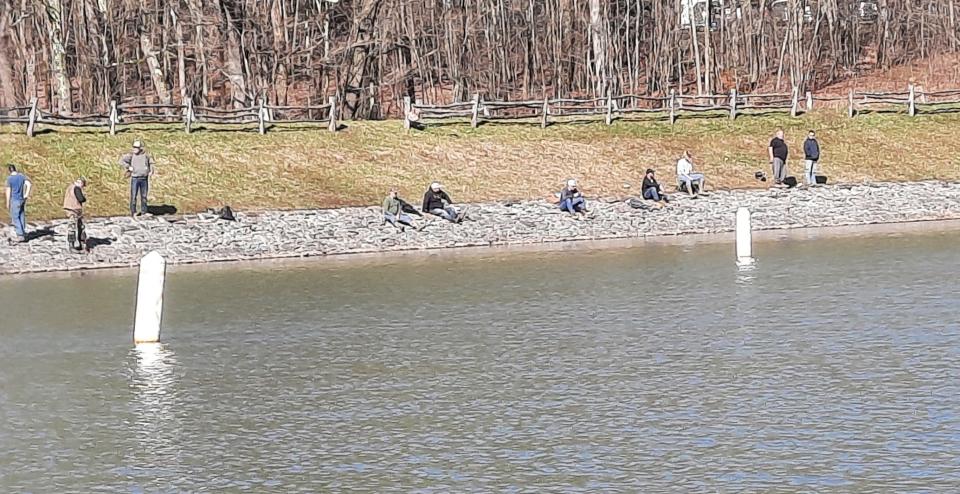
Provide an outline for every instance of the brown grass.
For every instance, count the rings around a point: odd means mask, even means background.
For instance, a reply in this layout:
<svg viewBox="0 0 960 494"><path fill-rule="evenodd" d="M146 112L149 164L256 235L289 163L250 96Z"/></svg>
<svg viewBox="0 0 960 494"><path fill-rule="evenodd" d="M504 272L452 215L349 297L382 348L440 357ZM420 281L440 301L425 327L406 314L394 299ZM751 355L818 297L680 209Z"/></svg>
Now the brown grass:
<svg viewBox="0 0 960 494"><path fill-rule="evenodd" d="M673 183L675 157L688 148L715 188L758 187L752 173L767 169L766 148L770 134L778 125L785 128L792 155L790 173L801 174L802 141L808 128L817 128L824 153L821 169L832 181L857 182L866 180L901 181L928 179L960 180L960 142L953 130L960 121L960 115L866 115L850 120L839 114L823 112L799 118L744 116L733 122L723 118L685 119L672 126L663 122L617 122L609 128L601 123L557 124L542 130L535 124L486 124L475 130L461 123L405 133L398 122L348 122L348 128L335 134L318 127L278 127L263 137L253 132L213 128L187 135L178 128L137 128L112 137L104 133L58 129L27 139L19 127L0 128L0 162L18 163L34 181L36 193L27 213L34 219L60 217L63 189L79 174L89 178L90 211L95 215L126 214L128 185L117 162L134 138L142 138L158 163L158 172L151 184L151 203L175 205L183 213L228 204L237 209L307 208L378 204L389 185L398 185L406 199L417 203L430 180L444 181L455 201L478 201L543 197L558 189L567 177L577 177L590 195L625 195L624 184L637 185L646 167L658 169L663 183Z"/></svg>

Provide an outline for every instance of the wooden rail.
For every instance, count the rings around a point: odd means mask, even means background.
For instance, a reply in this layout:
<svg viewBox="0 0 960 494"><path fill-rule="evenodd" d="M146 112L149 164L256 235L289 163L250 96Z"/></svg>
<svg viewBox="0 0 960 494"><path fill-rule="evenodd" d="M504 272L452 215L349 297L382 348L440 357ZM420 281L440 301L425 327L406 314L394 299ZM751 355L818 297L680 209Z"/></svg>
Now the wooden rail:
<svg viewBox="0 0 960 494"><path fill-rule="evenodd" d="M637 115L648 115L674 123L685 115L708 114L726 114L733 120L742 115L777 112L787 113L794 117L812 111L818 103L839 106L846 102L848 116L852 118L864 111L897 111L912 116L960 110L960 89L925 92L910 84L906 91L878 92L849 90L847 96L803 94L796 88L790 93L740 93L695 95L678 93L672 89L667 96L652 96L632 94L610 95L604 98L549 98L514 101L485 101L478 93L469 101L443 105L414 102L407 96L403 102L403 126L407 128L445 120L469 120L471 127L476 128L483 122L510 121L536 121L542 127L572 119L602 119L608 126L617 120L628 120ZM326 105L270 106L262 97L256 106L232 109L195 106L189 99L183 105L110 102L110 114L62 115L39 110L36 98L29 105L0 108L0 123L26 124L26 134L33 137L38 124L66 126L104 128L113 136L122 125L183 123L186 133L192 132L194 125L203 123L249 125L256 124L259 133L265 134L272 124L325 123L330 131L337 132L337 97L331 96Z"/></svg>
<svg viewBox="0 0 960 494"><path fill-rule="evenodd" d="M471 102L459 102L446 105L414 103L409 97L404 99L404 128L436 121L469 119L474 128L485 122L512 120L538 121L543 128L554 122L563 122L562 117L601 117L608 126L615 120L626 120L636 114L653 114L672 123L685 115L726 113L731 119L750 114L780 112L796 117L811 111L817 103L834 103L847 102L847 113L852 118L864 108L901 109L911 117L923 112L932 113L951 110L944 105L960 105L960 89L923 93L912 85L904 92L850 92L847 97L826 95L818 96L810 92L802 94L796 88L789 93L757 93L743 94L733 90L728 94L711 94L701 95L679 94L671 90L668 96L647 96L626 94L597 98L546 98L539 100L501 101L486 101L476 94Z"/></svg>
<svg viewBox="0 0 960 494"><path fill-rule="evenodd" d="M260 134L267 132L271 124L300 123L325 123L331 132L338 131L337 112L337 98L331 95L327 104L300 106L270 106L263 98L255 107L228 109L194 106L190 99L183 105L130 103L122 104L111 100L109 114L80 114L63 115L48 112L38 109L36 97L32 100L30 106L0 108L0 124L10 123L27 124L26 134L34 137L38 123L59 126L103 128L112 135L116 134L119 126L137 124L160 124L183 123L185 132L191 133L195 124L211 123L218 124L256 124Z"/></svg>

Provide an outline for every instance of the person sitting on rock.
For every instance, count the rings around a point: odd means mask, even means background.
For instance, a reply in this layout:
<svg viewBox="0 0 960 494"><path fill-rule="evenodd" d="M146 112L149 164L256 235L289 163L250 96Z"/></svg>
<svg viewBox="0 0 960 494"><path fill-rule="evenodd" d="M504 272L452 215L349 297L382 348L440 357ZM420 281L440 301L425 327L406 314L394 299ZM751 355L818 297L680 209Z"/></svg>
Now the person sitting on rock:
<svg viewBox="0 0 960 494"><path fill-rule="evenodd" d="M693 161L689 151L685 151L677 163L677 178L680 183L685 186L686 190L693 198L697 197L699 193L705 192L705 175L701 173L695 173L693 170Z"/></svg>
<svg viewBox="0 0 960 494"><path fill-rule="evenodd" d="M559 205L561 210L574 214L578 213L585 214L587 213L586 203L575 179L569 179L560 194L560 201Z"/></svg>
<svg viewBox="0 0 960 494"><path fill-rule="evenodd" d="M458 213L457 209L452 205L452 201L449 195L443 190L442 185L438 182L433 182L425 193L423 201L422 211L445 219L451 222L457 223L461 223L464 217L464 213Z"/></svg>
<svg viewBox="0 0 960 494"><path fill-rule="evenodd" d="M399 197L397 187L392 187L383 202L383 210L384 220L395 227L398 227L401 232L404 231L404 225L412 227L419 231L422 227L417 225L411 216L406 212L411 212L418 215L420 214L407 203Z"/></svg>
<svg viewBox="0 0 960 494"><path fill-rule="evenodd" d="M661 206L669 202L669 198L664 192L661 186L657 181L655 177L655 171L652 169L647 169L642 186L642 194L644 199L651 200L660 204Z"/></svg>

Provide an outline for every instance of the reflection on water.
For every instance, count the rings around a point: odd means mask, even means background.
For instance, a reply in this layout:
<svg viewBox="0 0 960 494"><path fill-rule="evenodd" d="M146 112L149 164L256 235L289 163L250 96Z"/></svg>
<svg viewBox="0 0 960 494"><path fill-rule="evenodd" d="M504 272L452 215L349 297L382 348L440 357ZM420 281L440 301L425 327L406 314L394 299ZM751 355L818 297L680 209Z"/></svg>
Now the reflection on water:
<svg viewBox="0 0 960 494"><path fill-rule="evenodd" d="M0 303L22 310L4 314L0 342L0 492L585 492L960 492L960 326L956 319L960 298L954 279L960 234L910 236L782 241L754 245L762 264L750 271L736 270L729 245L657 246L602 251L566 250L446 258L433 256L334 266L324 263L293 267L243 266L228 270L175 272L169 277L163 345L129 346L133 275L0 282ZM65 310L46 310L51 299Z"/></svg>
<svg viewBox="0 0 960 494"><path fill-rule="evenodd" d="M137 447L128 454L129 471L147 475L157 469L164 469L163 465L172 458L178 458L180 450L180 432L176 412L177 403L176 358L171 348L161 343L142 343L137 345L129 352L135 365L130 379L130 386L133 393L130 408L135 417L132 426L132 432L137 440Z"/></svg>

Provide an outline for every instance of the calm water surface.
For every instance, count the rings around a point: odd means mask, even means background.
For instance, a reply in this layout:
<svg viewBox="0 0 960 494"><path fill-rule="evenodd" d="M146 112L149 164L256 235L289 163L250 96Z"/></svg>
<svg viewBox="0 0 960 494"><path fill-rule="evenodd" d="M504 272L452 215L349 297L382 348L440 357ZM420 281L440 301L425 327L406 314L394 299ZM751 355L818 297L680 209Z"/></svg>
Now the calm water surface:
<svg viewBox="0 0 960 494"><path fill-rule="evenodd" d="M284 265L241 265L215 270L175 269L169 273L163 344L134 350L130 342L135 273L126 272L0 280L0 492L607 492L960 492L960 295L956 280L960 233L934 233L789 240L758 244L759 268L746 273L735 270L731 244L642 245L634 248L508 252Z"/></svg>

